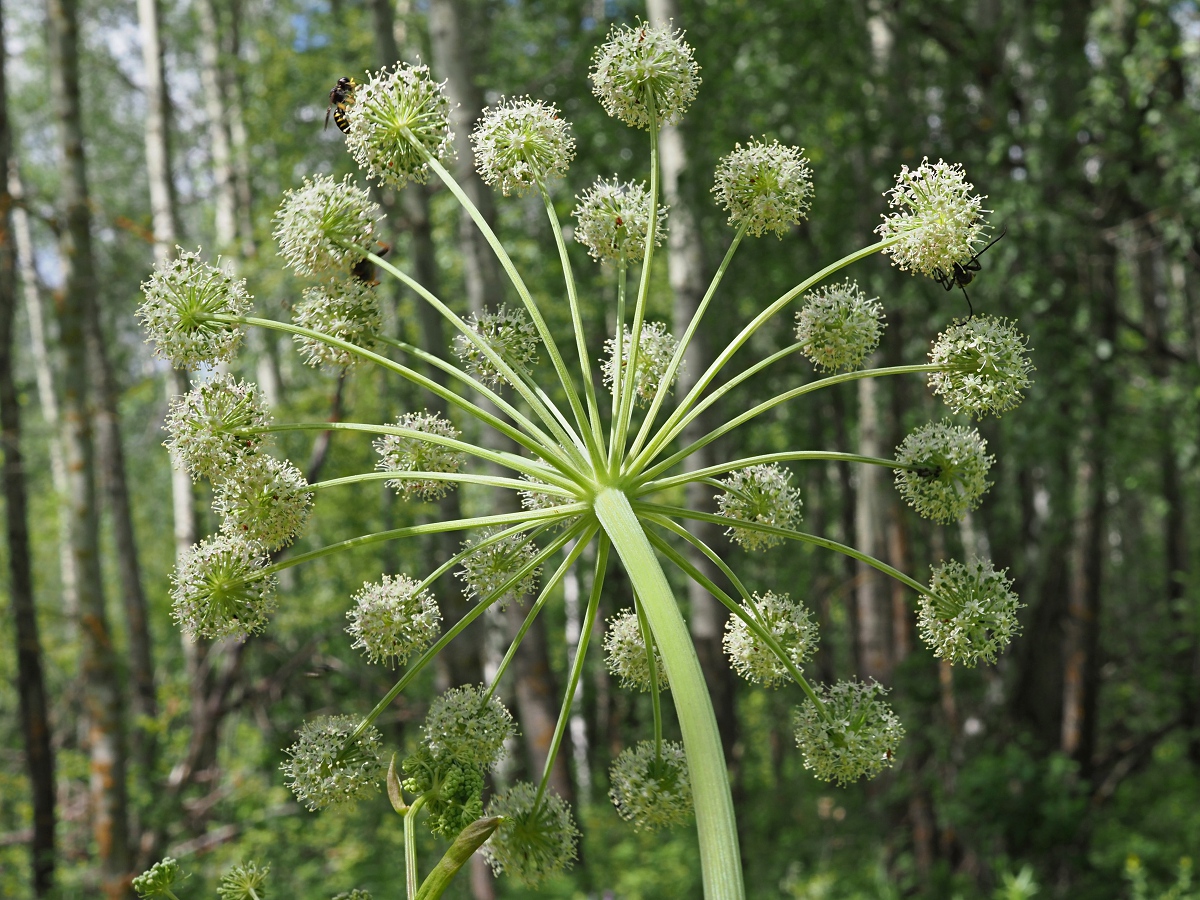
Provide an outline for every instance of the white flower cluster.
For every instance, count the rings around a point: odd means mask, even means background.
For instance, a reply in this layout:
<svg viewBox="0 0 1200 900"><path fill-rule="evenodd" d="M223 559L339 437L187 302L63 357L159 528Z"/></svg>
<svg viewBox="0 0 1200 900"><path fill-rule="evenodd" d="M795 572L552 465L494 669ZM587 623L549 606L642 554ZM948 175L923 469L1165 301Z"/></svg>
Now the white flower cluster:
<svg viewBox="0 0 1200 900"><path fill-rule="evenodd" d="M887 691L876 682L841 681L832 686L818 687L817 692L824 708L820 709L809 699L795 713L795 737L802 754L805 768L811 770L818 779L845 785L863 777L872 778L884 768L892 765L896 749L905 732L900 722L882 697Z"/></svg>
<svg viewBox="0 0 1200 900"><path fill-rule="evenodd" d="M373 663L383 663L392 667L404 665L412 654L422 652L438 637L442 615L430 590L418 590L421 582L403 574L397 576L383 575L379 583L364 582L362 589L354 595L354 607L345 614L351 623L345 630L354 638L352 649L363 649L368 660Z"/></svg>
<svg viewBox="0 0 1200 900"><path fill-rule="evenodd" d="M264 630L269 612L274 608L277 578L263 573L268 561L265 549L260 545L229 534L217 534L193 546L180 562L172 575L172 616L189 635L217 640L229 637L243 639Z"/></svg>
<svg viewBox="0 0 1200 900"><path fill-rule="evenodd" d="M578 203L573 213L577 221L574 236L575 240L587 247L590 255L598 261L639 259L645 254L645 240L650 222L650 193L644 183L627 182L622 184L615 175L611 181L600 178L578 198ZM660 205L656 221L655 246L660 246L666 231L667 208Z"/></svg>
<svg viewBox="0 0 1200 900"><path fill-rule="evenodd" d="M639 337L636 364L632 373L634 384L634 399L640 405L649 407L659 391L671 360L677 350L678 342L662 322L645 322ZM606 355L602 364L603 383L612 391L615 384L617 368L615 338L610 338L605 343ZM631 376L629 368L632 344L632 332L629 326L623 326L620 366L622 379ZM668 395L683 368L682 364L673 375L671 384L664 385Z"/></svg>
<svg viewBox="0 0 1200 900"><path fill-rule="evenodd" d="M761 595L754 593L751 605L743 604L746 613L775 638L792 663L798 668L815 652L818 641L818 628L809 611L800 604L791 600L789 594L770 592ZM727 621L723 645L735 670L748 681L768 687L776 687L789 678L789 669L776 655L769 645L753 632L744 620L737 616L731 616Z"/></svg>
<svg viewBox="0 0 1200 900"><path fill-rule="evenodd" d="M516 733L516 726L511 714L497 696L493 695L485 699L486 691L482 686L466 685L448 690L437 698L431 705L422 729L424 743L435 757L449 758L490 771L500 762L505 752L505 742Z"/></svg>
<svg viewBox="0 0 1200 900"><path fill-rule="evenodd" d="M922 426L906 437L896 451L896 462L917 468L895 469L895 483L901 495L922 516L943 524L960 520L966 512L977 507L982 496L992 485L986 477L995 458L986 453L987 445L977 429L953 425L946 421Z"/></svg>
<svg viewBox="0 0 1200 900"><path fill-rule="evenodd" d="M1026 338L1008 320L983 315L956 321L937 338L929 356L931 364L949 367L947 371L930 372L928 381L935 394L940 395L953 411L981 417L990 413L997 415L1016 407L1023 399L1023 392L1031 383L1030 373L1035 369L1030 361Z"/></svg>
<svg viewBox="0 0 1200 900"><path fill-rule="evenodd" d="M457 576L465 582L467 595L477 602L491 601L501 611L510 603L536 591L542 567L534 567L505 589L507 584L537 556L538 548L529 536L523 533L516 533L489 543L490 539L505 529L501 525L481 530L479 539L464 541L463 548L478 548L463 560L463 566Z"/></svg>
<svg viewBox="0 0 1200 900"><path fill-rule="evenodd" d="M245 458L218 487L213 506L214 511L223 517L222 530L226 533L261 545L269 551L277 550L292 543L304 528L311 512L312 492L300 470L291 463L266 455L254 455Z"/></svg>
<svg viewBox="0 0 1200 900"><path fill-rule="evenodd" d="M369 177L381 185L401 188L409 181L424 183L428 176L427 157L442 161L451 157L453 136L449 120L450 107L444 91L444 83L433 81L427 66L399 63L390 70L385 66L355 90L354 103L348 110L349 130L346 137L347 147L359 166L367 171Z"/></svg>
<svg viewBox="0 0 1200 900"><path fill-rule="evenodd" d="M462 451L413 436L385 435L374 441L373 445L380 457L377 469L387 472L423 473L456 473L463 467L466 457ZM396 421L397 427L447 439L458 439L462 433L450 422L437 413L421 412L400 415ZM455 487L455 482L446 480L398 478L387 482L387 486L408 498L416 497L426 500L437 500Z"/></svg>
<svg viewBox="0 0 1200 900"><path fill-rule="evenodd" d="M523 508L529 510L548 510L575 502L574 498L546 491L541 489L549 486L527 474L521 476L523 480L528 481L531 485L530 489L519 491Z"/></svg>
<svg viewBox="0 0 1200 900"><path fill-rule="evenodd" d="M527 885L535 885L566 868L576 857L579 834L569 806L560 796L549 789L539 798L538 788L527 782L519 782L491 799L486 814L504 819L481 850L496 874L504 873Z"/></svg>
<svg viewBox="0 0 1200 900"><path fill-rule="evenodd" d="M552 104L531 100L527 97L507 100L485 110L471 137L477 168L484 182L498 186L504 195L527 190L554 177L563 176L573 158L575 145L567 122L559 117L557 108Z"/></svg>
<svg viewBox="0 0 1200 900"><path fill-rule="evenodd" d="M878 345L884 328L883 306L876 300L869 298L853 280L825 287L806 295L804 307L797 313L796 337L802 352L819 371L851 371L859 369Z"/></svg>
<svg viewBox="0 0 1200 900"><path fill-rule="evenodd" d="M1006 570L995 571L990 561L975 559L965 565L951 559L933 571L928 592L920 597L918 607L918 629L921 636L939 658L972 667L981 659L992 664L998 654L1020 630L1016 612L1023 606L1011 588L1012 581L1005 577Z"/></svg>
<svg viewBox="0 0 1200 900"><path fill-rule="evenodd" d="M776 464L762 464L734 471L721 481L725 491L715 496L720 516L748 523L788 529L800 521L802 504L799 491L790 486L791 472ZM785 540L780 536L759 531L753 528L734 525L728 528L726 534L745 549L753 551L772 548Z"/></svg>
<svg viewBox="0 0 1200 900"><path fill-rule="evenodd" d="M618 678L621 687L646 692L651 689L650 667L649 658L637 615L633 610L625 610L610 618L604 641L607 665L610 672ZM655 671L659 692L668 688L667 674L659 651L656 645L654 651Z"/></svg>
<svg viewBox="0 0 1200 900"><path fill-rule="evenodd" d="M289 787L300 802L312 812L333 805L360 800L377 792L385 768L381 758L382 739L377 729L370 727L349 747L345 746L346 739L357 729L358 721L354 717L345 715L322 717L305 723L298 732L296 742L285 750L289 757L281 766Z"/></svg>
<svg viewBox="0 0 1200 900"><path fill-rule="evenodd" d="M771 230L780 238L807 217L814 192L811 170L801 148L783 145L776 141L751 140L745 147L739 144L719 162L712 191L724 209L729 212L729 224L736 226L745 225L750 235L759 236Z"/></svg>
<svg viewBox="0 0 1200 900"><path fill-rule="evenodd" d="M199 384L187 393L172 400L164 424L170 436L165 443L175 466L188 471L194 481L203 476L218 484L239 467L246 458L256 453L263 443L263 435L243 432L267 426L271 419L264 396L255 384L239 380L228 374L216 374L211 381Z"/></svg>
<svg viewBox="0 0 1200 900"><path fill-rule="evenodd" d="M675 742L662 742L661 755L656 754L654 741L645 741L621 751L610 768L610 798L621 818L633 824L635 830L654 831L683 824L690 820L693 812L693 802L687 760L682 744Z"/></svg>
<svg viewBox="0 0 1200 900"><path fill-rule="evenodd" d="M469 326L502 361L519 374L529 369L537 360L538 335L536 328L521 310L502 305L493 311L474 314L466 321ZM495 386L506 380L505 376L484 353L478 345L465 334L457 334L454 340L453 351L468 373L485 384Z"/></svg>
<svg viewBox="0 0 1200 900"><path fill-rule="evenodd" d="M598 47L593 55L591 77L594 92L608 114L635 128L649 129L655 125L672 124L680 120L697 95L700 82L699 65L694 61L692 48L682 40L682 31L653 27L640 21L635 27L623 26L612 28L605 43Z"/></svg>
<svg viewBox="0 0 1200 900"><path fill-rule="evenodd" d="M359 278L352 277L305 289L293 313L293 321L299 326L368 350L374 350L378 334L383 330L382 313L377 292L374 285ZM363 358L349 350L303 335L295 335L294 339L309 365L344 369L359 363Z"/></svg>
<svg viewBox="0 0 1200 900"><path fill-rule="evenodd" d="M367 192L357 187L349 174L339 182L329 176L318 175L305 179L301 188L287 191L274 218L276 226L273 235L277 241L279 254L298 275L323 277L328 274L346 273L376 247L376 226L383 217L380 207L371 200Z"/></svg>

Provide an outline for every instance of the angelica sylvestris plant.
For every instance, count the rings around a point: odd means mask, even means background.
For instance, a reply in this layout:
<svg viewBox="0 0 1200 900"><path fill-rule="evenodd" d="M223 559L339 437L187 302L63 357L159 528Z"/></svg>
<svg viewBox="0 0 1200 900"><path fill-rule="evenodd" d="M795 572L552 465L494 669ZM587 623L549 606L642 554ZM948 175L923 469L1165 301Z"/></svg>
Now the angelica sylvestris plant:
<svg viewBox="0 0 1200 900"><path fill-rule="evenodd" d="M255 387L221 374L172 405L168 445L177 464L213 482L224 525L182 561L175 575L175 616L196 636L247 636L267 627L280 570L355 546L440 532L461 533L461 550L421 571L375 574L349 602L347 643L373 663L405 667L394 686L365 717L336 716L307 723L288 752L283 774L301 802L313 809L372 797L384 776L383 747L373 723L447 645L492 607L533 595L525 622L489 684L457 686L432 705L419 748L388 771L388 797L405 818L409 897L419 889L412 833L418 819L468 853L490 835L484 851L496 871L534 885L571 863L578 834L570 808L548 788L614 551L633 588L634 606L610 620L603 650L624 688L649 692L654 708L654 737L621 753L612 768L612 798L621 816L642 829L696 821L707 898L743 897L734 814L717 726L699 662L665 570L694 579L733 613L724 641L733 669L753 683L796 691L795 736L805 765L819 778L843 784L875 775L896 759L904 729L875 683L812 684L802 670L820 639L805 602L770 585L747 586L724 558L687 530L687 521L715 522L748 553L768 552L789 541L817 545L880 570L914 591L923 639L951 663L991 662L1016 633L1018 601L1007 578L986 560L943 561L927 585L856 549L802 530L803 505L791 466L824 459L892 468L903 499L934 522L952 522L979 504L992 460L977 430L949 420L919 428L887 459L809 449L759 454L684 472L689 455L748 422L831 386L866 378L923 376L955 415L979 417L1011 410L1031 381L1027 343L1010 321L984 316L953 322L933 340L927 361L864 370L884 327L884 306L842 271L879 252L902 268L933 277L967 260L989 233L982 202L960 166L938 161L900 170L876 242L846 255L761 305L684 393L674 389L685 356L743 239L770 233L785 238L820 200L804 150L757 138L736 146L717 166L713 191L732 228L729 247L691 321L676 336L648 318L652 262L666 230L658 161L660 128L683 117L701 86L699 66L680 32L642 24L615 28L593 57L591 83L606 112L648 136L648 179L642 183L599 179L577 196L575 237L611 276L616 329L605 341L589 341L556 202L574 150L569 126L551 103L510 98L483 112L471 141L482 178L502 193L533 193L543 201L564 278L558 302L570 310L571 332L556 335L505 248L444 164L455 153L444 86L423 66L400 63L367 76L348 109L348 148L369 181L394 188L435 178L449 190L494 251L520 302L467 317L376 251L380 210L355 180L316 176L286 194L275 220L279 253L296 274L313 280L291 324L252 316L247 288L191 252L161 266L146 284L141 317L159 354L182 366L229 360L249 326L291 333L306 360L325 367L376 366L429 392L429 405L388 422L277 422ZM485 807L480 791L516 726L496 694L523 635L588 546L596 575L541 781L504 787ZM399 528L281 557L277 552L298 537L316 498L344 496L377 479L414 504L434 500L463 483L518 494L521 510ZM267 451L275 431L339 429L375 442L379 470L313 484ZM453 329L451 346L418 348L383 334L372 288L352 276L362 260L409 288ZM795 351L812 362L813 376L775 396L753 398L743 383ZM732 361L756 333L795 311L795 343L738 371ZM455 576L472 605L465 617L444 628L430 586ZM735 391L739 413L685 446L679 440L696 418ZM715 490L716 513L672 505L680 486L699 481ZM691 562L693 551L711 560L734 588L727 594ZM681 741L663 739L662 700L675 704ZM490 428L513 443L513 451L463 437Z"/></svg>

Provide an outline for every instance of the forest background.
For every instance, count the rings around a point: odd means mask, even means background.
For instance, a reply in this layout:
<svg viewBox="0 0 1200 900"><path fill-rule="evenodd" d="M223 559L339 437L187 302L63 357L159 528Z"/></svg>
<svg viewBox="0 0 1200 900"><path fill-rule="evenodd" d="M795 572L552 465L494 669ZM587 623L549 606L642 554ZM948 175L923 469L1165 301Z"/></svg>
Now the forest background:
<svg viewBox="0 0 1200 900"><path fill-rule="evenodd" d="M342 630L349 595L377 572L418 570L437 546L397 543L291 570L271 630L245 643L189 644L169 619L169 574L179 551L214 527L206 496L172 476L160 423L180 378L152 359L132 316L155 257L174 243L224 253L250 281L260 315L284 317L297 296L274 253L270 220L281 194L310 173L353 171L337 129L322 129L327 93L339 76L419 56L450 82L461 128L501 94L553 100L573 126L579 154L557 196L562 216L597 174L645 178L642 134L613 126L588 91L587 62L611 23L668 13L695 47L705 84L679 131L678 184L667 187L675 235L656 272L651 317L671 323L693 279L708 280L728 237L708 192L716 159L754 134L805 146L816 176L813 219L783 238L744 245L706 327L721 335L808 272L869 240L895 172L926 157L962 163L1004 232L969 289L976 310L1015 318L1033 346L1037 381L1021 409L980 426L998 460L983 509L947 528L916 518L883 478L833 463L796 466L808 530L844 540L923 578L943 556L985 551L1016 580L1025 632L995 666L950 670L914 639L914 596L823 552L777 551L755 559L752 589L783 585L817 612L825 642L812 667L822 682L856 674L884 680L909 733L892 772L870 784L838 789L811 779L791 741L789 693L748 688L718 663L707 666L734 783L751 897L1138 897L1181 896L1200 837L1200 591L1197 586L1200 294L1200 8L1194 0L687 0L643 6L610 0L137 0L4 2L7 194L0 190L0 403L4 424L6 541L0 545L0 897L125 895L119 879L169 852L191 873L185 897L209 896L222 870L240 859L271 863L272 896L319 899L355 887L400 896L402 825L383 797L347 812L305 813L282 785L281 750L307 717L367 711L392 682L387 670L365 665ZM621 824L606 797L608 762L648 727L648 699L619 689L597 657L589 662L557 788L573 800L585 835L578 865L543 891L550 897L668 898L700 895L694 831L639 835ZM811 445L885 456L911 428L941 416L919 383L860 381L726 437L723 455ZM431 283L462 313L503 299L445 191L382 194L393 261ZM388 420L427 401L364 370L342 378L302 366L285 339L256 336L235 365L291 417ZM509 697L526 734L499 780L541 769L539 726L554 715L568 651L579 636L578 575L524 646ZM964 297L872 258L852 273L887 309L882 365L921 360L932 335L966 312ZM301 547L438 516L436 506L405 505L380 484L319 506ZM537 201L498 198L487 210L539 296L554 296L556 258ZM371 466L365 441L326 434L284 447L312 479ZM392 749L411 744L436 684L428 677L378 721ZM610 276L575 248L594 346L612 327ZM432 334L413 296L388 288L387 328L412 340ZM466 665L492 666L515 622L495 616L465 645ZM720 654L711 606L682 587L701 654ZM526 897L474 867L454 897ZM809 378L803 364L787 362L765 376L765 391ZM791 341L786 321L757 337L759 356ZM629 604L627 584L616 578L604 597L604 617ZM89 561L75 539L92 525L98 553ZM127 773L128 807L114 806L113 782ZM95 458L74 454L89 431Z"/></svg>

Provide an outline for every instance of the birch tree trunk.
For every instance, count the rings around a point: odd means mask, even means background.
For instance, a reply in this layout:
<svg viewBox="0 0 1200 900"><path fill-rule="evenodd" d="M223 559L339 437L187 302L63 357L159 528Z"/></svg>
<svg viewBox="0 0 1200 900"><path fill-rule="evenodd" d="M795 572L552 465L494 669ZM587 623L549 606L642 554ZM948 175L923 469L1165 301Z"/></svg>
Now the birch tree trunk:
<svg viewBox="0 0 1200 900"><path fill-rule="evenodd" d="M14 339L13 330L17 302L16 273L10 217L13 199L5 184L0 184L0 448L3 454L3 475L10 600L15 634L17 681L22 736L30 782L33 828L30 844L32 885L36 897L48 896L52 888L55 866L55 769L34 593L28 522L28 499L20 437L20 405L13 374ZM5 48L0 42L0 174L9 169L10 133L8 122ZM3 32L3 7L0 3L0 36Z"/></svg>
<svg viewBox="0 0 1200 900"><path fill-rule="evenodd" d="M65 284L58 302L58 316L64 359L62 386L63 447L68 481L67 514L79 605L81 690L87 723L92 821L103 894L111 900L128 897L129 841L127 815L126 758L122 688L105 606L100 569L93 441L89 404L90 368L87 357L88 306L96 290L90 234L87 181L81 129L78 60L78 32L75 0L46 0L50 54L50 87L61 140L62 220L60 243Z"/></svg>
<svg viewBox="0 0 1200 900"><path fill-rule="evenodd" d="M215 227L216 249L219 253L230 253L235 250L237 231L236 209L237 203L231 138L226 119L228 100L224 94L221 70L221 48L218 11L214 0L198 0L195 7L199 26L199 54L201 66L200 76L208 127L215 191Z"/></svg>
<svg viewBox="0 0 1200 900"><path fill-rule="evenodd" d="M859 672L860 679L872 678L883 683L890 682L893 667L890 643L892 620L890 598L885 603L883 577L874 569L860 562L856 565L855 594ZM882 469L874 466L858 466L855 471L857 486L855 497L855 545L858 550L873 557L881 557L883 511L880 494ZM881 455L880 421L876 380L863 378L857 384L859 407L858 454L877 457Z"/></svg>

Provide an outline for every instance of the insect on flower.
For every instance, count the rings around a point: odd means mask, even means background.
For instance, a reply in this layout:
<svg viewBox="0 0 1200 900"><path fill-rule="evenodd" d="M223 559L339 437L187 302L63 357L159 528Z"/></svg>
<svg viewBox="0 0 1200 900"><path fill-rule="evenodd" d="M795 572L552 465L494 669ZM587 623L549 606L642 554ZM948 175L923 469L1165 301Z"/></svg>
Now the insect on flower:
<svg viewBox="0 0 1200 900"><path fill-rule="evenodd" d="M972 282L976 273L981 272L980 256L1006 235L1006 227L1001 233L978 252L973 255L966 263L954 263L951 272L947 273L941 268L934 269L933 278L947 291L952 291L956 286L961 289L967 301L970 316L974 317L973 308L965 287Z"/></svg>
<svg viewBox="0 0 1200 900"><path fill-rule="evenodd" d="M324 128L327 130L331 113L335 123L341 132L345 133L349 132L349 122L346 116L347 107L354 103L354 92L358 85L353 78L346 76L339 78L335 86L329 93L329 103L326 113Z"/></svg>

